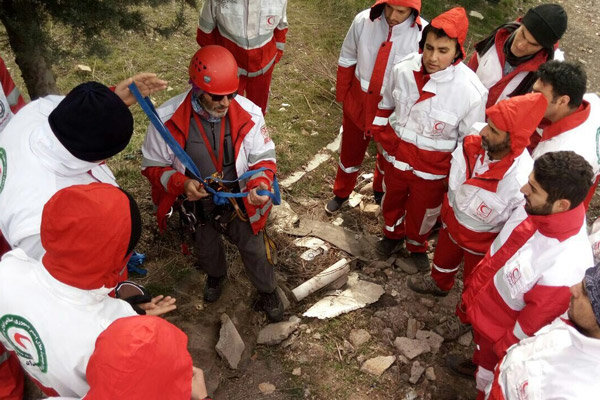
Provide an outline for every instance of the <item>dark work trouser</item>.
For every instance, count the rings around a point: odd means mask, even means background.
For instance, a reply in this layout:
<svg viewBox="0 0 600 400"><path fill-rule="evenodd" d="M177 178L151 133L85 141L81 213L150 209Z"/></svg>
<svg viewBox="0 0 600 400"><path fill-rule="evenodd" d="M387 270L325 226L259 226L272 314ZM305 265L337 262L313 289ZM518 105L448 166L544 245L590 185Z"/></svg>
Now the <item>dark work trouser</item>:
<svg viewBox="0 0 600 400"><path fill-rule="evenodd" d="M227 272L227 266L221 233L225 235L231 243L237 247L250 280L260 293L271 293L276 287L274 267L268 260L262 231L254 236L250 223L236 217L228 223L221 224L215 221L211 221L198 225L195 234L195 248L199 268L211 277L224 277ZM222 217L230 218L228 214L234 211L229 211L222 216L221 220L228 220Z"/></svg>

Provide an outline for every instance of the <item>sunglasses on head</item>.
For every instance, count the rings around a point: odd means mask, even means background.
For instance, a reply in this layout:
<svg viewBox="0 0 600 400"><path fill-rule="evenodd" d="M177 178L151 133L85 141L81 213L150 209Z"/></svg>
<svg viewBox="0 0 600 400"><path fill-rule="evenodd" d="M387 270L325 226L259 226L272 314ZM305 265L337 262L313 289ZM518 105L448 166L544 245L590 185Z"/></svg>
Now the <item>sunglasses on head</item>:
<svg viewBox="0 0 600 400"><path fill-rule="evenodd" d="M231 100L237 96L237 91L226 95L218 95L207 93L205 94L209 95L214 102L218 102L222 101L226 96L227 98L227 99Z"/></svg>

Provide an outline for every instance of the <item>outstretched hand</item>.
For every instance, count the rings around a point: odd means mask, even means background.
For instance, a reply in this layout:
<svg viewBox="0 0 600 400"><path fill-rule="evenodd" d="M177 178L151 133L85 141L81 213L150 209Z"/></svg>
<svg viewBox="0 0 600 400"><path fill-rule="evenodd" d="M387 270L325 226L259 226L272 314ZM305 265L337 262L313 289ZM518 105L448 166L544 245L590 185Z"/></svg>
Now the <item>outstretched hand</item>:
<svg viewBox="0 0 600 400"><path fill-rule="evenodd" d="M117 94L128 107L137 102L135 97L128 87L134 81L140 92L144 97L167 88L167 82L158 78L156 74L152 73L139 73L118 83L115 87L115 94Z"/></svg>
<svg viewBox="0 0 600 400"><path fill-rule="evenodd" d="M146 312L146 315L160 316L176 309L177 308L175 304L176 299L169 296L160 295L153 298L150 302L146 303L139 304L139 307Z"/></svg>

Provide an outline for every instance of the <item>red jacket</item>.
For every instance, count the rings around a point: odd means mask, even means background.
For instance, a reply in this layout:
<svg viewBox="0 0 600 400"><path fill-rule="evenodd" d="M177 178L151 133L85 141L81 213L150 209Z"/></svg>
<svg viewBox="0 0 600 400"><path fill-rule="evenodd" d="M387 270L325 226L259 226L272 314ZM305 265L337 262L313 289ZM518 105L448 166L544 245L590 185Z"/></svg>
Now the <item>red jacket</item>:
<svg viewBox="0 0 600 400"><path fill-rule="evenodd" d="M263 181L270 189L276 170L273 144L268 134L260 108L241 96L237 96L231 103L227 114L236 158L236 169L238 174L263 167L273 170L257 173L244 184L240 182L240 190L249 191L259 186ZM151 182L153 202L158 206L157 217L161 229L166 228L166 216L177 197L184 193L184 182L189 178L184 175L183 168L177 168L174 156L168 147L151 125L143 146L144 163L142 173ZM167 119L165 124L177 142L184 148L188 137L192 109L189 92L171 99L157 110L162 120ZM259 206L253 206L244 197L244 203L254 234L264 228L272 204L270 200ZM161 179L167 176L166 190ZM256 159L250 163L249 158L254 155ZM170 152L170 157L164 157L165 152ZM249 148L248 144L253 144L257 148Z"/></svg>
<svg viewBox="0 0 600 400"><path fill-rule="evenodd" d="M586 230L584 209L582 204L571 210L551 215L528 215L523 208L517 209L506 223L483 260L478 264L465 284L462 300L473 329L493 343L495 353L501 358L508 347L522 339L530 336L567 310L570 297L569 287L581 281L587 268L593 266L593 258Z"/></svg>

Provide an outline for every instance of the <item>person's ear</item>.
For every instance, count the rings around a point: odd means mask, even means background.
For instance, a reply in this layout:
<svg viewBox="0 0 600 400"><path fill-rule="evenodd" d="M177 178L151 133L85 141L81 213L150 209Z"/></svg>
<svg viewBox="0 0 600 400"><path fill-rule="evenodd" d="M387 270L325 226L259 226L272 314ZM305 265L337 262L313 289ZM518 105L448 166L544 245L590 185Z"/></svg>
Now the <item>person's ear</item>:
<svg viewBox="0 0 600 400"><path fill-rule="evenodd" d="M570 200L566 199L558 199L553 203L552 212L552 213L556 213L568 211L571 207L571 203Z"/></svg>

